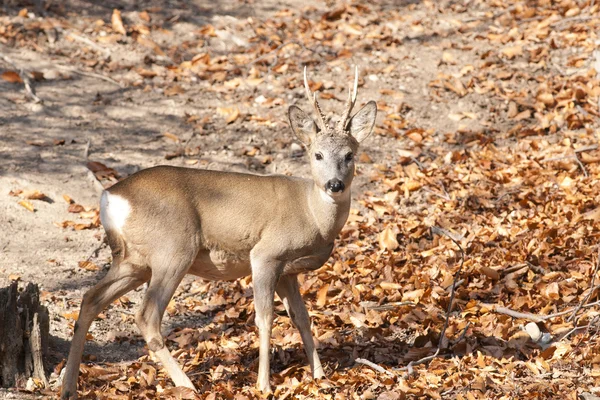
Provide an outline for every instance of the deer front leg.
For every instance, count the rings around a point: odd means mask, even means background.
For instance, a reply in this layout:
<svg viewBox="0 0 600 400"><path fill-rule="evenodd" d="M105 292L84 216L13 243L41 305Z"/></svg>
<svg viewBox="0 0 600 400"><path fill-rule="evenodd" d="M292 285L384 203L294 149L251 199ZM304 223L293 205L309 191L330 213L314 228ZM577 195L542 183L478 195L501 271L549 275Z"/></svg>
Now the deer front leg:
<svg viewBox="0 0 600 400"><path fill-rule="evenodd" d="M276 260L260 259L251 256L251 261L254 290L255 319L259 332L259 365L257 386L262 392L269 393L271 390L269 379L270 375L270 341L273 321L274 305L274 296L275 290L281 271L282 264Z"/></svg>
<svg viewBox="0 0 600 400"><path fill-rule="evenodd" d="M302 339L312 372L313 379L319 379L324 377L324 373L314 342L310 327L310 318L300 293L297 277L296 275L283 275L280 279L276 290L284 305L293 323L299 331Z"/></svg>

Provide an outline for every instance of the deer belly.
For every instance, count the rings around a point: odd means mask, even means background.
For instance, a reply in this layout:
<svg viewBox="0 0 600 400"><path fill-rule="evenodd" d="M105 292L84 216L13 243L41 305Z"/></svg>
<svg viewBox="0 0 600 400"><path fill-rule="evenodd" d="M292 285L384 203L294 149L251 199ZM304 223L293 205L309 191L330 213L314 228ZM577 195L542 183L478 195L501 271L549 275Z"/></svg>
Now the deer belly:
<svg viewBox="0 0 600 400"><path fill-rule="evenodd" d="M241 257L225 251L219 250L207 250L199 253L194 263L190 269L189 273L210 280L234 280L251 274L251 270L249 257Z"/></svg>

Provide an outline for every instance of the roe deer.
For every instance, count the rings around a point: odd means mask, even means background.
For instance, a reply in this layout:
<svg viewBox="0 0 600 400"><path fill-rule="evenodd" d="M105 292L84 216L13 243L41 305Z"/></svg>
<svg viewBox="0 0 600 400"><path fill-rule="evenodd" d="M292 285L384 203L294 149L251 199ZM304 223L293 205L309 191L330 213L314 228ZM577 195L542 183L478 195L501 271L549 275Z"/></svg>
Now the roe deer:
<svg viewBox="0 0 600 400"><path fill-rule="evenodd" d="M274 309L274 293L278 294L301 336L314 378L322 378L324 374L312 337L309 316L300 294L297 274L321 267L329 258L336 237L346 222L350 206L350 188L355 170L354 159L360 142L370 135L376 119L377 105L371 100L351 118L350 113L356 101L358 78L357 68L344 112L334 128L327 123L314 93L309 88L304 68L304 84L306 93L317 115L317 123L295 105L289 106L288 115L293 132L306 147L310 160L312 179L275 175L266 176L162 166L142 170L104 191L100 203L100 216L112 253L112 266L104 278L84 295L78 320L75 327L61 392L62 399L77 397L77 381L86 335L93 320L110 302L149 281L143 302L135 320L149 348L162 363L175 385L196 389L165 345L161 331L161 322L167 305L184 276L190 274L213 280L231 280L250 275L253 281L256 322L259 333L258 389L270 392L269 351Z"/></svg>

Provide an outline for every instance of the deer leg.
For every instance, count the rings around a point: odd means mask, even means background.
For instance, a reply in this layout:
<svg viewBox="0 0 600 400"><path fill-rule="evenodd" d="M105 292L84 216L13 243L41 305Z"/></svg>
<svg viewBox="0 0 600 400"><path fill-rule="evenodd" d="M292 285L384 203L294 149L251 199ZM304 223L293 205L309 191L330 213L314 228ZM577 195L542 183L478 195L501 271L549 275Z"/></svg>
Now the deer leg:
<svg viewBox="0 0 600 400"><path fill-rule="evenodd" d="M147 281L150 277L149 269L133 265L125 261L114 259L113 264L106 276L84 295L79 316L74 328L74 334L70 349L61 392L61 399L71 399L77 397L77 381L81 359L84 347L86 335L92 322L104 308L116 299Z"/></svg>
<svg viewBox="0 0 600 400"><path fill-rule="evenodd" d="M190 379L183 371L181 367L171 354L164 342L161 330L161 324L164 313L176 289L185 275L191 263L187 257L186 260L178 263L168 262L152 270L153 274L148 288L144 298L142 306L136 315L136 322L149 348L158 358L176 386L183 386L196 390Z"/></svg>
<svg viewBox="0 0 600 400"><path fill-rule="evenodd" d="M316 349L314 343L313 337L311 332L309 315L300 293L296 275L283 275L280 279L276 290L284 305L293 323L299 331L304 345L305 351L307 355L314 379L319 379L324 377L324 372Z"/></svg>
<svg viewBox="0 0 600 400"><path fill-rule="evenodd" d="M254 289L254 303L256 316L255 319L259 332L259 365L257 386L262 392L269 393L271 390L269 379L270 375L270 342L272 329L274 308L274 296L277 283L282 267L279 262L270 260L260 260L251 256L252 274Z"/></svg>

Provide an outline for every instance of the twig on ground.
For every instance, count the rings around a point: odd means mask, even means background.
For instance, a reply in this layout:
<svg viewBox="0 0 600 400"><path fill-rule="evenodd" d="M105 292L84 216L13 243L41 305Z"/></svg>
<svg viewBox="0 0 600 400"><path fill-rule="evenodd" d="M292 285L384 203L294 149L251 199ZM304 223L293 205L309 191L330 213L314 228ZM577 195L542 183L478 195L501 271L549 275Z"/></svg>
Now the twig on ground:
<svg viewBox="0 0 600 400"><path fill-rule="evenodd" d="M573 320L583 305L586 304L589 299L596 289L594 285L597 272L600 268L600 247L599 245L596 263L595 267L593 271L590 286L590 291L580 303L576 306L571 315L567 320L568 323Z"/></svg>
<svg viewBox="0 0 600 400"><path fill-rule="evenodd" d="M454 342L454 344L456 344L462 341L466 335L467 332L469 327L470 327L470 320L466 325L461 334Z"/></svg>
<svg viewBox="0 0 600 400"><path fill-rule="evenodd" d="M489 304L489 305L492 311L510 316L514 318L526 319L535 322L542 322L546 320L551 318L551 316L542 316L530 313L520 312L509 309L505 307Z"/></svg>
<svg viewBox="0 0 600 400"><path fill-rule="evenodd" d="M356 360L355 358L355 363L363 364L364 365L368 366L378 372L386 374L390 376L395 376L395 374L372 362L368 360L361 358L357 358Z"/></svg>
<svg viewBox="0 0 600 400"><path fill-rule="evenodd" d="M576 153L585 152L598 149L598 144L594 144L592 145L584 146L574 149L575 154Z"/></svg>
<svg viewBox="0 0 600 400"><path fill-rule="evenodd" d="M589 323L588 325L582 326L577 327L577 326L568 331L566 334L561 337L559 341L565 340L569 336L578 330L585 329L589 329L590 325Z"/></svg>
<svg viewBox="0 0 600 400"><path fill-rule="evenodd" d="M57 67L67 71L81 75L95 78L103 80L114 84L120 87L121 88L125 87L124 85L109 77L100 74L84 71L82 71L76 68L61 65L57 65Z"/></svg>
<svg viewBox="0 0 600 400"><path fill-rule="evenodd" d="M579 158L579 157L576 152L576 155L575 153L574 158L580 169L583 171L584 175L586 178L589 177L587 170Z"/></svg>
<svg viewBox="0 0 600 400"><path fill-rule="evenodd" d="M412 302L408 301L400 302L392 302L379 305L377 302L364 301L359 304L363 307L368 310L381 311L385 311L392 310L399 307L405 306L409 306L413 307L417 305Z"/></svg>
<svg viewBox="0 0 600 400"><path fill-rule="evenodd" d="M451 198L445 194L439 193L430 189L426 187L423 187L423 190L428 193L433 194L431 195L437 196L447 201L451 201Z"/></svg>
<svg viewBox="0 0 600 400"><path fill-rule="evenodd" d="M89 156L89 151L91 142L88 140L84 148L83 154L83 158L87 161Z"/></svg>
<svg viewBox="0 0 600 400"><path fill-rule="evenodd" d="M396 369L399 370L409 370L412 366L424 363L438 357L443 345L446 331L447 330L456 292L457 283L463 267L465 258L463 249L458 240L455 239L451 233L439 227L435 226L431 228L433 234L441 234L448 237L460 249L461 261L459 267L454 275L453 280L448 307L446 311L445 320L443 327L441 331L437 349L435 353L431 355L410 363L407 367Z"/></svg>
<svg viewBox="0 0 600 400"><path fill-rule="evenodd" d="M591 20L594 17L590 16L578 16L574 17L566 18L550 24L551 27L556 27L573 22L583 22Z"/></svg>
<svg viewBox="0 0 600 400"><path fill-rule="evenodd" d="M418 167L420 171L423 171L424 167L424 165L415 158L417 157L411 157L411 159Z"/></svg>
<svg viewBox="0 0 600 400"><path fill-rule="evenodd" d="M548 162L565 160L569 159L573 159L578 165L584 174L585 177L590 177L583 163L580 159L578 153L594 150L598 148L598 144L595 145L583 146L574 150L574 154L554 157L549 158L541 160L541 162Z"/></svg>
<svg viewBox="0 0 600 400"><path fill-rule="evenodd" d="M14 69L19 72L18 73L22 80L24 85L26 95L36 103L43 103L43 100L41 99L35 94L34 89L29 78L28 72L21 68L20 68L13 62L11 58L3 54L0 54L0 58Z"/></svg>
<svg viewBox="0 0 600 400"><path fill-rule="evenodd" d="M569 309L564 311L546 315L539 315L530 313L514 311L505 307L492 304L483 304L484 306L489 308L491 311L496 312L502 314L508 315L514 318L528 319L534 322L543 322L547 320L571 313L572 313L573 309ZM582 308L588 308L593 306L600 305L600 301L596 301L596 302L585 304L580 307Z"/></svg>
<svg viewBox="0 0 600 400"><path fill-rule="evenodd" d="M102 241L99 246L97 246L89 256L88 256L86 261L88 261L88 262L93 258L97 258L99 253L101 249L108 245L107 239L105 235Z"/></svg>
<svg viewBox="0 0 600 400"><path fill-rule="evenodd" d="M88 45L98 51L102 53L103 53L104 57L107 58L111 56L111 51L106 48L99 45L95 42L92 40L82 36L80 36L72 32L63 32L62 28L58 31L65 34L75 40Z"/></svg>
<svg viewBox="0 0 600 400"><path fill-rule="evenodd" d="M525 263L526 264L518 264L499 271L501 275L503 275L504 276L509 274L520 270L525 268L529 268L529 265Z"/></svg>
<svg viewBox="0 0 600 400"><path fill-rule="evenodd" d="M454 287L458 287L462 285L465 281L465 279L461 279L455 282L454 282L447 287L443 289L447 290L446 291L453 288Z"/></svg>

